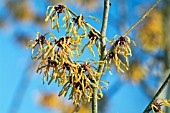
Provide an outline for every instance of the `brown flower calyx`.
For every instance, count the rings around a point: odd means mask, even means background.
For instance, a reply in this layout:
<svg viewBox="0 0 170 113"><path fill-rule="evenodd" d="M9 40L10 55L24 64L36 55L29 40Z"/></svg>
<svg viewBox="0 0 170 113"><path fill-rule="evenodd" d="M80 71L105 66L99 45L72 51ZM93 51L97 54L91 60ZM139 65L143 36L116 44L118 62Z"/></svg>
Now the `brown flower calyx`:
<svg viewBox="0 0 170 113"><path fill-rule="evenodd" d="M51 60L51 57L48 57L48 66L52 67L56 67L57 66L57 62L53 60Z"/></svg>
<svg viewBox="0 0 170 113"><path fill-rule="evenodd" d="M98 38L91 30L88 35L89 39L92 40L97 40Z"/></svg>
<svg viewBox="0 0 170 113"><path fill-rule="evenodd" d="M36 43L39 44L41 43L42 45L46 43L46 40L44 35L40 35L40 37L34 41L38 42Z"/></svg>
<svg viewBox="0 0 170 113"><path fill-rule="evenodd" d="M59 19L60 12L61 13L65 13L64 8L65 8L64 5L57 5L59 6L54 6L55 11L56 11L52 16L56 14L56 12Z"/></svg>
<svg viewBox="0 0 170 113"><path fill-rule="evenodd" d="M119 45L120 46L121 46L125 45L127 42L127 41L124 36L120 36L118 39L117 41L116 39L115 46Z"/></svg>

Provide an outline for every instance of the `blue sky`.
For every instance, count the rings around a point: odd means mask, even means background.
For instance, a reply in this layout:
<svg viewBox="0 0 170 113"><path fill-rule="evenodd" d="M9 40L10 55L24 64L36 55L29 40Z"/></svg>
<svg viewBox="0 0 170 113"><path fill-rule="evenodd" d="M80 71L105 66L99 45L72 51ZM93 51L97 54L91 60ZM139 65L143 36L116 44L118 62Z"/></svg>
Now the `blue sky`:
<svg viewBox="0 0 170 113"><path fill-rule="evenodd" d="M27 82L29 82L22 102L18 113L51 113L53 112L42 107L36 103L36 97L39 91L57 91L58 89L55 84L49 85L43 85L41 79L42 75L36 74L34 70L32 69L34 72L29 72L25 71L29 65L33 62L30 57L31 53L31 50L26 50L23 46L18 44L15 39L16 33L22 33L24 32L30 35L32 39L35 39L36 32L41 31L44 33L49 31L50 27L46 28L45 30L40 27L32 22L22 22L18 21L12 17L6 7L3 5L4 1L2 0L0 4L1 8L0 9L0 17L6 20L7 24L5 28L0 28L0 35L1 33L0 42L0 73L0 107L2 113L7 113L10 107L14 97L16 93L17 88L21 85L20 95L19 98L23 94L22 90L22 85L27 85ZM108 104L106 112L108 113L112 112L113 113L138 113L143 111L150 99L146 96L140 85L135 85L128 82L123 82L123 84L117 92L109 99ZM128 0L127 11L128 15L126 19L126 26L124 30L121 30L116 22L118 20L121 18L119 14L119 7L116 1L112 0L112 5L110 9L109 19L109 23L107 31L107 36L110 40L115 34L121 35L132 25L139 19L142 14L139 10L140 7L147 8L151 6L155 1L153 0L148 1L146 0ZM86 11L81 11L79 7L75 7L72 5L66 4L74 11L78 14L82 12L86 15L92 15L96 17L102 21L102 12L103 6L97 10L92 12ZM46 6L47 6L46 2L38 2L34 8L34 9L45 17ZM118 75L114 75L110 76L107 72L107 77L102 77L110 82L110 86L117 81L121 81ZM89 23L91 23L96 29L100 30L101 22L99 24L93 21L94 20L87 19ZM132 39L138 38L134 35L136 34L136 29L129 34ZM25 80L23 76L29 77L29 80L23 82L23 84L20 84L22 80ZM12 106L15 110L15 106L17 107L18 104L16 99L14 104ZM31 4L35 4L38 0L30 1ZM133 53L139 53L138 49ZM107 94L107 90L103 91ZM113 94L109 91L109 95Z"/></svg>

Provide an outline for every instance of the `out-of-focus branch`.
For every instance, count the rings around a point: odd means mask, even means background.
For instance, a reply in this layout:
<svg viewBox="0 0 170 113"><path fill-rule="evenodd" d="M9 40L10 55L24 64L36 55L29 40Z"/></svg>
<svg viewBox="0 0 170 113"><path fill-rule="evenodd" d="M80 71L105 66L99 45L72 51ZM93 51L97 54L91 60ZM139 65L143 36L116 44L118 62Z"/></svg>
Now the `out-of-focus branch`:
<svg viewBox="0 0 170 113"><path fill-rule="evenodd" d="M29 76L30 78L29 73L28 75L30 69L32 69L32 67L34 64L32 63L28 65L23 73L24 73L20 81L19 82L17 89L16 89L13 97L11 102L7 113L18 113L18 109L19 110L25 95L25 94L30 82L30 80Z"/></svg>
<svg viewBox="0 0 170 113"><path fill-rule="evenodd" d="M170 1L168 0L164 0L163 7L163 16L164 14L163 19L164 37L165 42L164 46L165 44L164 55L165 55L164 58L165 70L163 71L166 71L170 69L170 43L169 45L170 39L170 33L169 31L170 27L170 23L169 21L170 17L169 12L170 14L170 9L169 4L170 6ZM170 84L168 84L167 89L166 98L169 99L170 97L170 92L169 94L170 90ZM166 108L165 107L165 112L168 113L170 112L170 109Z"/></svg>
<svg viewBox="0 0 170 113"><path fill-rule="evenodd" d="M161 0L159 0L145 13L134 25L130 28L129 29L123 36L127 36L141 21L142 23L142 19L143 21L153 9L157 6L160 1Z"/></svg>

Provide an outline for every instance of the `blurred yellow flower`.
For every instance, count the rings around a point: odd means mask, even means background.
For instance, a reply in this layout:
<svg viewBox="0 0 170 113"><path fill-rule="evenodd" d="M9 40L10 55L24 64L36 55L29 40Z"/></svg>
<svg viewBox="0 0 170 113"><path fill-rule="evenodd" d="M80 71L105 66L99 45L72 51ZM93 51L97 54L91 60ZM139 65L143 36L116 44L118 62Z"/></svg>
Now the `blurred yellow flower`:
<svg viewBox="0 0 170 113"><path fill-rule="evenodd" d="M145 68L137 62L136 61L131 63L133 64L131 65L129 71L127 71L127 75L124 77L127 79L129 79L133 81L131 82L138 83L145 78L147 74Z"/></svg>
<svg viewBox="0 0 170 113"><path fill-rule="evenodd" d="M90 11L94 10L98 8L101 1L102 0L68 0L68 1L76 3L76 4L85 10L85 9L90 10L92 10Z"/></svg>
<svg viewBox="0 0 170 113"><path fill-rule="evenodd" d="M51 92L52 93L41 93L41 94L38 100L38 103L43 106L47 108L54 109L55 111L55 109L59 110L63 113L69 113L71 112L75 109L73 105L69 104L64 100L59 98L55 93ZM89 106L85 104L81 104L78 113L89 113L91 110L90 106Z"/></svg>
<svg viewBox="0 0 170 113"><path fill-rule="evenodd" d="M29 5L29 1L26 0L16 1L7 0L6 2L6 6L8 7L10 11L16 19L18 19L24 21L29 21L34 19L36 15L34 11L29 7L33 7Z"/></svg>
<svg viewBox="0 0 170 113"><path fill-rule="evenodd" d="M163 15L161 11L162 10L156 9L158 10L155 10L150 14L145 22L139 29L139 37L141 38L139 38L141 45L142 46L144 50L155 53L158 49L163 49L164 47L164 41L163 24Z"/></svg>

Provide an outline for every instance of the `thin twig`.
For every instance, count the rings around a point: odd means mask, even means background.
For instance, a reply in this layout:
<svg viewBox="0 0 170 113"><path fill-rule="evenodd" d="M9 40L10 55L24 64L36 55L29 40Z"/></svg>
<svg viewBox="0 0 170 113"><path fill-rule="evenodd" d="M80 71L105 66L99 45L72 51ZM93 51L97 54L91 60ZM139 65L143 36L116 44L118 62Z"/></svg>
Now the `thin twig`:
<svg viewBox="0 0 170 113"><path fill-rule="evenodd" d="M149 113L151 109L151 105L154 101L161 93L166 86L170 81L170 73L169 75L162 85L158 91L149 104L146 108L143 113Z"/></svg>
<svg viewBox="0 0 170 113"><path fill-rule="evenodd" d="M143 21L148 15L158 4L161 0L159 0L145 13L132 27L131 26L127 32L124 32L126 33L122 36L127 36L141 21L142 23L142 19Z"/></svg>
<svg viewBox="0 0 170 113"><path fill-rule="evenodd" d="M109 4L110 3L109 0L105 0L104 2L104 6L103 19L101 31L102 38L100 40L101 46L101 50L100 61L101 61L105 60L106 54L107 56L106 45L106 32L108 20L109 8L110 7ZM99 65L98 70L99 73L103 73L104 65L103 63ZM100 79L100 77L98 77L97 80L98 82Z"/></svg>
<svg viewBox="0 0 170 113"><path fill-rule="evenodd" d="M125 32L123 36L127 36L134 28L146 18L149 14L158 4L161 0L158 0L145 14L132 26L126 31L128 32ZM109 48L107 53L109 54L112 49L113 51L114 45L114 44Z"/></svg>

